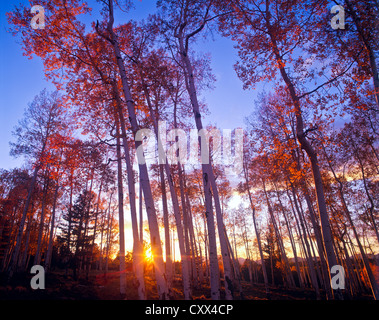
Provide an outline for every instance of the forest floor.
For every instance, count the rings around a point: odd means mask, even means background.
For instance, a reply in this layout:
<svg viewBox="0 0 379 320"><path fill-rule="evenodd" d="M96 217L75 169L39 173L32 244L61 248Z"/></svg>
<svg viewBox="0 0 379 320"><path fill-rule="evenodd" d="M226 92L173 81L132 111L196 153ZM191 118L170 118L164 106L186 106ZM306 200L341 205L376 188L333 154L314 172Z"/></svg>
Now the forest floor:
<svg viewBox="0 0 379 320"><path fill-rule="evenodd" d="M64 271L55 271L46 275L44 290L32 290L30 284L31 274L21 274L15 275L10 283L5 282L4 276L0 276L0 300L123 300L126 299L119 294L119 272L109 272L106 276L102 273L95 271L90 273L88 279L83 279L75 280L70 276L66 276ZM269 300L316 300L314 291L308 288L304 289L297 288L291 289L280 287L271 287ZM263 284L256 284L252 285L247 282L242 282L243 297L238 291L234 297L239 300L268 300L265 292L265 288ZM126 300L137 300L138 297L132 273L127 273L127 287ZM193 300L206 300L210 299L210 287L204 284L200 289L193 288ZM147 276L146 285L147 299L152 300L158 299L155 283L156 282ZM180 281L173 281L172 298L176 300L183 300ZM371 296L362 296L358 299L371 300Z"/></svg>

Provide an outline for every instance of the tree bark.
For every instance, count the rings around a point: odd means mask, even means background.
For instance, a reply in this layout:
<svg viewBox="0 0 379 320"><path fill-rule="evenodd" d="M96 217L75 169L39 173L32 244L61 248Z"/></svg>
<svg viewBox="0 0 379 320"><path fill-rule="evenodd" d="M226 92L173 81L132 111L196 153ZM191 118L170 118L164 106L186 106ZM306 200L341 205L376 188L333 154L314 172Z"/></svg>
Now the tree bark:
<svg viewBox="0 0 379 320"><path fill-rule="evenodd" d="M50 178L48 177L49 173L46 169L45 176L45 181L43 191L42 201L41 208L41 212L39 228L38 236L37 245L36 251L34 259L34 265L40 265L41 259L41 254L42 238L44 226L45 218L46 205L47 195L49 187Z"/></svg>
<svg viewBox="0 0 379 320"><path fill-rule="evenodd" d="M30 236L32 227L32 216L31 214L28 218L27 232L25 246L24 252L21 265L24 270L26 271L28 263L28 253L30 240ZM31 212L33 213L33 204ZM0 240L1 238L1 232L0 234Z"/></svg>
<svg viewBox="0 0 379 320"><path fill-rule="evenodd" d="M261 240L259 232L256 221L255 206L252 197L249 185L249 181L248 172L247 166L244 159L243 169L245 178L245 179L247 186L247 190L252 211L253 222L254 226L255 233L258 245L259 252L261 260L262 269L265 287L266 292L266 296L269 296L268 278L263 253Z"/></svg>
<svg viewBox="0 0 379 320"><path fill-rule="evenodd" d="M140 300L145 300L146 298L143 268L143 243L140 239L138 230L137 213L135 184L133 167L130 156L129 144L127 138L127 134L121 99L115 82L113 82L113 92L116 103L115 121L117 126L121 128L121 133L123 144L125 162L126 162L128 186L129 200L131 219L132 223L133 243L133 267L137 280L137 289ZM140 221L141 225L142 221Z"/></svg>
<svg viewBox="0 0 379 320"><path fill-rule="evenodd" d="M291 186L292 193L293 197L293 203L296 210L297 215L299 219L298 223L299 225L299 229L301 226L303 236L302 237L305 246L304 247L304 251L305 251L309 268L310 279L312 284L312 286L315 290L317 299L320 299L319 285L318 284L316 274L316 268L314 264L313 258L308 240L307 233L305 229L303 217L296 199L296 195L295 190L293 186ZM288 193L289 200L290 199L291 201L291 199ZM301 231L300 234L301 236Z"/></svg>
<svg viewBox="0 0 379 320"><path fill-rule="evenodd" d="M55 223L56 207L58 196L59 186L59 182L58 179L56 182L56 186L54 194L53 207L51 219L51 223L49 239L48 248L46 256L45 265L45 271L47 272L49 269L51 265L52 252L53 248L54 233Z"/></svg>
<svg viewBox="0 0 379 320"><path fill-rule="evenodd" d="M152 252L159 299L164 300L168 298L168 290L166 281L160 236L156 212L154 205L154 201L151 189L147 167L146 163L139 153L137 152L140 176L140 182L142 185L144 195L145 203L149 226L150 233L151 247ZM126 101L131 127L134 137L135 151L142 147L142 142L135 139L136 134L139 129L139 126L137 121L134 102L130 90L126 71L116 34L113 29L114 18L113 11L113 0L108 0L109 18L107 30L111 38L105 37L112 45L122 84L123 93Z"/></svg>
<svg viewBox="0 0 379 320"><path fill-rule="evenodd" d="M375 53L369 41L365 36L363 28L354 8L353 7L350 0L345 0L348 10L352 17L355 25L357 29L358 34L360 38L363 43L366 50L369 58L369 62L371 69L374 89L374 93L375 99L379 109L379 75L377 66L376 61Z"/></svg>
<svg viewBox="0 0 379 320"><path fill-rule="evenodd" d="M315 187L318 210L322 229L323 243L327 258L328 268L328 277L331 282L330 269L335 265L337 265L337 260L333 245L333 238L330 226L324 193L322 180L316 152L306 137L304 130L304 123L299 98L296 93L295 88L285 69L272 25L270 23L270 18L268 4L266 0L266 25L273 48L274 55L279 67L280 73L286 85L294 106L296 121L296 135L301 147L307 154L311 164L311 168ZM342 293L338 290L333 290L334 298L343 300Z"/></svg>
<svg viewBox="0 0 379 320"><path fill-rule="evenodd" d="M117 150L118 186L118 201L119 223L119 254L120 268L119 266L120 274L120 293L124 298L126 294L126 276L125 253L125 246L124 223L124 215L123 186L122 167L121 154L119 125L117 125Z"/></svg>
<svg viewBox="0 0 379 320"><path fill-rule="evenodd" d="M280 198L278 189L277 188L276 183L275 185L276 193L280 207L282 211L283 217L284 217L289 236L292 249L295 261L295 265L298 276L299 282L301 288L304 288L304 284L302 280L297 254L296 245L293 238L292 232L284 207Z"/></svg>
<svg viewBox="0 0 379 320"><path fill-rule="evenodd" d="M28 189L28 194L24 207L19 227L16 239L16 243L15 248L10 261L7 272L7 276L8 280L10 280L16 270L18 260L21 247L21 242L26 218L28 209L31 202L32 197L36 182L38 173L40 168L39 168L38 164L34 170L34 171L32 179L30 185Z"/></svg>
<svg viewBox="0 0 379 320"><path fill-rule="evenodd" d="M213 192L213 197L215 202L216 216L223 263L225 282L225 298L229 300L233 299L232 291L233 275L227 248L227 244L223 230L224 226L221 211L220 202L218 194L218 190L209 157L209 146L205 142L201 148L202 161L203 183L204 191L207 216L209 223L214 225L213 218L212 216L212 221L209 216L212 200L208 197L212 197L211 188ZM204 128L203 127L199 105L196 90L193 72L193 68L188 56L188 52L185 48L184 41L184 35L178 35L180 54L182 59L184 71L186 86L190 98L197 130L200 134ZM216 266L214 264L215 259L211 259L211 273L215 271ZM214 226L208 224L208 232L213 232ZM210 245L213 241L211 238L214 234L210 234ZM208 154L208 159L203 158ZM215 292L212 288L211 292Z"/></svg>
<svg viewBox="0 0 379 320"><path fill-rule="evenodd" d="M295 287L295 285L293 277L290 268L288 260L282 240L275 218L268 196L264 179L262 179L263 187L264 192L269 212L273 226L278 243L278 244L284 264L287 281L290 287Z"/></svg>
<svg viewBox="0 0 379 320"><path fill-rule="evenodd" d="M377 301L379 298L379 286L373 273L371 268L366 254L363 248L356 229L352 219L351 214L346 202L343 190L343 184L336 174L331 162L329 158L324 145L323 146L323 150L326 157L328 161L327 161L334 177L338 185L338 192L342 206L344 210L345 215L348 220L358 245L361 255L364 266L365 271L368 277L371 290L374 297ZM361 166L362 175L364 176L363 166ZM345 259L350 259L347 255ZM344 247L346 251L346 247L344 243ZM366 192L368 192L366 185Z"/></svg>
<svg viewBox="0 0 379 320"><path fill-rule="evenodd" d="M139 231L140 241L142 245L143 243L143 195L142 186L140 182L139 184Z"/></svg>
<svg viewBox="0 0 379 320"><path fill-rule="evenodd" d="M168 208L164 172L162 165L159 166L160 179L160 183L162 199L163 214L165 237L165 244L166 266L166 272L167 282L169 290L171 289L173 277L172 272L172 264L171 251L170 230Z"/></svg>
<svg viewBox="0 0 379 320"><path fill-rule="evenodd" d="M164 163L162 164L165 170L168 182L173 208L174 214L177 230L181 259L183 282L183 288L185 299L187 300L191 299L190 270L190 257L188 247L188 242L186 237L185 220L185 213L184 208L182 205L183 217L183 226L182 223L178 199L174 184L174 182L168 162L166 154L163 160ZM153 121L154 132L157 140L158 146L158 150L164 150L161 139L159 133L158 122L158 118L155 113L150 97L147 86L144 81L141 75L143 85L143 89L145 96L150 112L151 117Z"/></svg>

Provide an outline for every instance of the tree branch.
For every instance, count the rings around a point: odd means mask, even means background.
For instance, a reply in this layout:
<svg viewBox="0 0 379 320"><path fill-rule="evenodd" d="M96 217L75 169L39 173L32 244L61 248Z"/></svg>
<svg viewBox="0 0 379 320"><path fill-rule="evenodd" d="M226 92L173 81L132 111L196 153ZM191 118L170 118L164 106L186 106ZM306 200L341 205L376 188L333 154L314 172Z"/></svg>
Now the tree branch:
<svg viewBox="0 0 379 320"><path fill-rule="evenodd" d="M305 93L298 97L299 100L317 91L324 86L332 83L342 76L347 73L356 61L356 59L354 59L345 70L338 75L322 84L318 86L314 89L310 91ZM357 58L359 57L362 52L364 48L363 47L359 53L358 52Z"/></svg>

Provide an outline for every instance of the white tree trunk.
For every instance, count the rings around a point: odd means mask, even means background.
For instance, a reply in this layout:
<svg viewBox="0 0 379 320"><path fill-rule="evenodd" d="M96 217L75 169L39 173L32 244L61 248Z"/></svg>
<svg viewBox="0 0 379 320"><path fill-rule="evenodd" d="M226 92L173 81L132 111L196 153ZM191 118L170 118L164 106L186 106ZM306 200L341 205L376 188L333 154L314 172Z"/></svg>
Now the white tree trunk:
<svg viewBox="0 0 379 320"><path fill-rule="evenodd" d="M54 200L52 213L49 240L45 263L45 271L47 272L49 269L51 265L52 251L53 247L54 233L55 223L56 209L56 205L58 197L59 186L59 182L57 179L56 184L56 186L54 196Z"/></svg>
<svg viewBox="0 0 379 320"><path fill-rule="evenodd" d="M293 83L287 73L284 66L276 38L270 23L270 17L267 13L266 18L266 26L270 37L274 55L277 61L281 75L286 85L294 107L294 113L296 117L296 133L297 139L301 147L307 154L310 161L316 195L318 211L321 223L321 227L323 240L324 249L327 257L328 271L328 277L331 282L330 268L335 265L338 265L333 243L333 237L328 216L323 186L322 179L317 157L317 153L314 149L304 133L304 125L300 103ZM334 298L339 299L344 299L340 291L341 290L333 290ZM268 1L266 1L267 12L269 12Z"/></svg>
<svg viewBox="0 0 379 320"><path fill-rule="evenodd" d="M119 266L120 274L120 293L124 298L126 294L126 276L125 253L125 246L124 223L124 212L123 189L122 164L121 158L120 137L119 126L117 125L117 153L118 175L118 201L119 223L119 254L120 268Z"/></svg>
<svg viewBox="0 0 379 320"><path fill-rule="evenodd" d="M37 246L35 255L34 260L34 265L39 265L41 261L41 254L42 238L44 226L45 219L46 203L46 199L48 191L48 187L49 183L50 180L48 176L49 174L48 170L46 170L45 175L45 183L43 191L43 195L41 207L41 211L39 228Z"/></svg>
<svg viewBox="0 0 379 320"><path fill-rule="evenodd" d="M146 163L140 158L141 154L137 153L139 166L140 180L144 194L145 204L147 214L150 233L151 250L152 250L155 273L159 298L163 300L168 299L168 290L166 280L162 249L156 212L154 205L154 201L151 189L147 167ZM122 83L123 93L126 101L130 123L134 138L135 149L138 150L142 146L142 141L135 140L135 136L139 128L136 116L134 101L130 91L126 72L116 34L114 33L113 26L114 19L113 14L113 0L109 0L109 21L107 29L111 37L109 40L113 48Z"/></svg>
<svg viewBox="0 0 379 320"><path fill-rule="evenodd" d="M211 200L209 197L212 197L211 188L213 192L213 197L215 201L216 216L221 249L225 281L225 296L227 300L233 299L232 292L233 275L225 235L223 231L224 225L221 210L220 202L218 194L218 189L215 180L212 167L210 163L210 159L208 159L208 163L202 163L202 167L205 199L207 210L209 212ZM193 72L193 68L184 45L184 38L179 36L180 51L183 64L186 86L190 98L195 120L197 131L203 130L203 126L201 116L195 84ZM209 146L205 142L201 151L201 155L208 154L209 156ZM212 226L208 226L208 232L212 232ZM211 274L215 267L215 266L211 264ZM210 244L213 236L210 233ZM212 220L208 222L212 224Z"/></svg>
<svg viewBox="0 0 379 320"><path fill-rule="evenodd" d="M186 243L184 233L185 229L184 229L182 224L180 211L178 199L174 184L173 178L171 172L168 162L167 155L164 159L164 164L163 164L167 178L168 183L173 206L174 215L176 224L180 251L181 257L181 261L183 281L183 286L184 296L186 300L191 299L190 272L189 273L190 267L189 254L186 249ZM164 150L159 134L158 121L153 107L151 102L149 93L147 87L144 83L143 79L141 74L141 76L144 88L145 97L150 110L150 114L153 121L154 130L158 145L158 150ZM184 210L183 215L184 217Z"/></svg>
<svg viewBox="0 0 379 320"><path fill-rule="evenodd" d="M25 224L27 213L31 200L36 182L39 169L38 165L37 165L34 171L30 186L29 185L28 194L24 207L20 223L19 228L16 239L15 250L14 248L13 254L10 261L7 274L8 274L8 279L12 278L13 274L16 270L17 262L18 260L21 247L21 242Z"/></svg>
<svg viewBox="0 0 379 320"><path fill-rule="evenodd" d="M133 267L137 280L137 289L140 300L145 300L146 298L144 278L143 267L143 244L140 240L138 229L135 185L133 168L130 156L129 144L127 140L127 135L124 116L120 97L115 83L113 83L113 90L117 105L116 108L116 125L121 124L121 132L124 150L124 154L127 170L128 187L130 211L132 224L133 240ZM141 225L142 221L140 221Z"/></svg>
<svg viewBox="0 0 379 320"><path fill-rule="evenodd" d="M164 172L162 165L159 166L160 176L160 180L162 199L163 215L165 234L165 244L166 266L166 272L167 282L169 290L171 290L172 283L173 277L172 271L173 271L172 265L171 250L170 229L169 220L168 206L167 199Z"/></svg>

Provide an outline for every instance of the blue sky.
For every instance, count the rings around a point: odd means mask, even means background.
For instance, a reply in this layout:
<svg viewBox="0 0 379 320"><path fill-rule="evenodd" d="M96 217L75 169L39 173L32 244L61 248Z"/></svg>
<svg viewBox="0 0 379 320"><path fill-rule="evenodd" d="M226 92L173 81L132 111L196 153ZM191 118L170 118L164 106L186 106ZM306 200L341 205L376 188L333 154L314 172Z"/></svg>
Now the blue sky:
<svg viewBox="0 0 379 320"><path fill-rule="evenodd" d="M14 5L21 3L29 6L28 0L17 0L13 1L2 1L0 8L0 126L0 168L8 169L22 165L22 160L9 157L9 143L12 139L12 131L18 120L22 118L24 109L42 89L47 88L53 90L54 86L45 80L42 62L37 56L31 60L22 55L21 45L19 40L6 31L8 27L5 13L13 10ZM210 111L210 115L206 117L204 123L216 124L221 129L231 129L244 126L243 119L253 111L253 103L256 97L257 91L243 91L242 83L236 76L233 66L237 59L237 54L230 40L216 36L214 41L209 39L205 41L200 40L197 46L197 50L210 53L212 58L212 68L217 80L215 84L215 89L204 94L205 99ZM118 12L116 18L123 19L122 15L127 15L136 20L144 18L155 11L155 1L149 0L135 0L135 8L128 13ZM88 5L98 7L98 3L94 0L89 0Z"/></svg>

